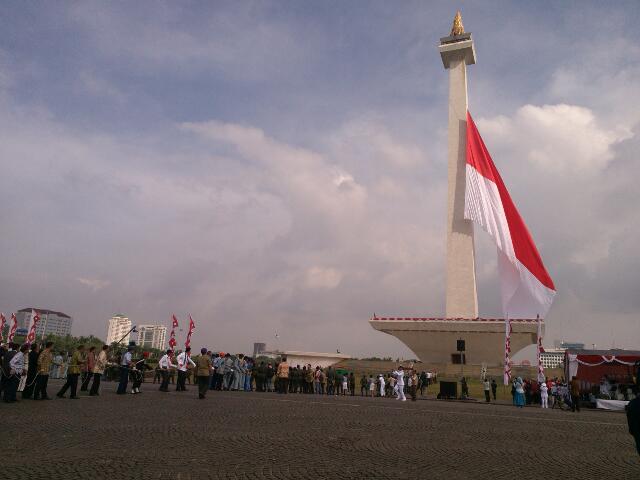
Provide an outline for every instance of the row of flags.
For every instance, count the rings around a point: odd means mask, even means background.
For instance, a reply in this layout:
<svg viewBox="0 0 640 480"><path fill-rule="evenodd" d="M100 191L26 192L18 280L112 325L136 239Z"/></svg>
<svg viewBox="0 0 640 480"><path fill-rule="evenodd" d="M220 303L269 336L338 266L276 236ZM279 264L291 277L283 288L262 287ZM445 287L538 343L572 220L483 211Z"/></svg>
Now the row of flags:
<svg viewBox="0 0 640 480"><path fill-rule="evenodd" d="M175 336L176 329L179 325L178 319L174 313L172 316L172 326L168 343L171 350L174 350L177 343ZM189 314L189 328L186 339L185 344L185 348L190 347L192 334L195 329L195 323Z"/></svg>
<svg viewBox="0 0 640 480"><path fill-rule="evenodd" d="M27 337L27 342L32 343L35 339L35 333L37 325L40 319L38 313L34 310L32 310L32 324ZM7 338L7 342L13 342L18 326L17 321L17 317L15 313L11 313L11 325L8 334ZM4 313L0 313L0 343L4 343L4 338L3 334L6 323L6 318Z"/></svg>

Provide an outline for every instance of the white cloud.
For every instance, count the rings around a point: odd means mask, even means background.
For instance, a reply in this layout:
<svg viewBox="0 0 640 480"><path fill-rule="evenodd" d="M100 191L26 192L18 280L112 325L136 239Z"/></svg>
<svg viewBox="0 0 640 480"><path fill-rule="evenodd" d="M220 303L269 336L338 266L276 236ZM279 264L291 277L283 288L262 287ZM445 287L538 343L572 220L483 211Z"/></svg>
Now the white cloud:
<svg viewBox="0 0 640 480"><path fill-rule="evenodd" d="M605 168L614 157L613 147L618 143L632 136L630 129L622 127L614 130L609 130L600 126L593 112L587 108L573 105L558 104L538 106L526 105L518 109L512 119L502 116L492 119L479 119L478 124L482 134L498 145L507 144L537 167L550 172L566 174L594 174Z"/></svg>

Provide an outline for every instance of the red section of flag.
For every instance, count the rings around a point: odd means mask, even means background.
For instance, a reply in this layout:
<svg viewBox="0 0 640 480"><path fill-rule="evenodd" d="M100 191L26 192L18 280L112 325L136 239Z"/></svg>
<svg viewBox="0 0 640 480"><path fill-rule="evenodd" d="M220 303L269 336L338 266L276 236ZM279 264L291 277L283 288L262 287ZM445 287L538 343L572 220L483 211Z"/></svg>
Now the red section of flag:
<svg viewBox="0 0 640 480"><path fill-rule="evenodd" d="M12 324L9 333L8 338L8 342L13 342L14 338L17 328L17 321L16 314L12 313L11 317L12 321Z"/></svg>
<svg viewBox="0 0 640 480"><path fill-rule="evenodd" d="M467 162L483 176L496 184L507 221L516 258L547 288L555 290L554 283L545 268L539 253L534 243L530 233L511 198L501 177L481 137L469 112L467 112Z"/></svg>

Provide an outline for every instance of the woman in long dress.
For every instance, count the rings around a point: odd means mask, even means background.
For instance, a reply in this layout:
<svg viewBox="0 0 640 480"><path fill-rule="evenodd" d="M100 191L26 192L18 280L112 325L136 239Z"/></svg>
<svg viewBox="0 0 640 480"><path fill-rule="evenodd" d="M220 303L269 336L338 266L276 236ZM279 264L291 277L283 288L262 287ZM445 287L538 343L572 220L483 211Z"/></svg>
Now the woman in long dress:
<svg viewBox="0 0 640 480"><path fill-rule="evenodd" d="M524 387L523 381L522 381L521 377L517 377L515 384L515 405L520 408L523 408L525 404Z"/></svg>

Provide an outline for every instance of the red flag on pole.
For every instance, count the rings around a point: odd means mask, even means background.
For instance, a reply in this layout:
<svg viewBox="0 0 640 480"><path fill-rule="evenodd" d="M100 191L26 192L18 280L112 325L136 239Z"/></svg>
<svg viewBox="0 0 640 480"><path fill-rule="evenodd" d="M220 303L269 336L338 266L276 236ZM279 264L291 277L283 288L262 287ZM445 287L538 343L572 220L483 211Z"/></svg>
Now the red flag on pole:
<svg viewBox="0 0 640 480"><path fill-rule="evenodd" d="M6 318L4 314L5 313L0 313L0 342L2 342L4 338L3 335L4 328L6 323Z"/></svg>
<svg viewBox="0 0 640 480"><path fill-rule="evenodd" d="M13 342L14 338L17 328L17 321L16 314L12 312L11 319L12 319L12 323L8 336L8 342Z"/></svg>
<svg viewBox="0 0 640 480"><path fill-rule="evenodd" d="M40 317L36 310L32 309L31 318L32 316L32 321L30 330L27 337L27 343L30 343L29 344L34 342L36 337L36 331L37 325L40 319Z"/></svg>
<svg viewBox="0 0 640 480"><path fill-rule="evenodd" d="M175 315L176 314L172 315L172 329L170 335L169 343L169 347L173 350L174 350L176 345L175 334L175 329L179 326L178 321Z"/></svg>
<svg viewBox="0 0 640 480"><path fill-rule="evenodd" d="M192 315L189 315L189 319L190 321L189 326L189 330L187 336L187 338L185 344L185 348L190 347L191 336L193 331L194 329L195 331L195 324L191 316Z"/></svg>

